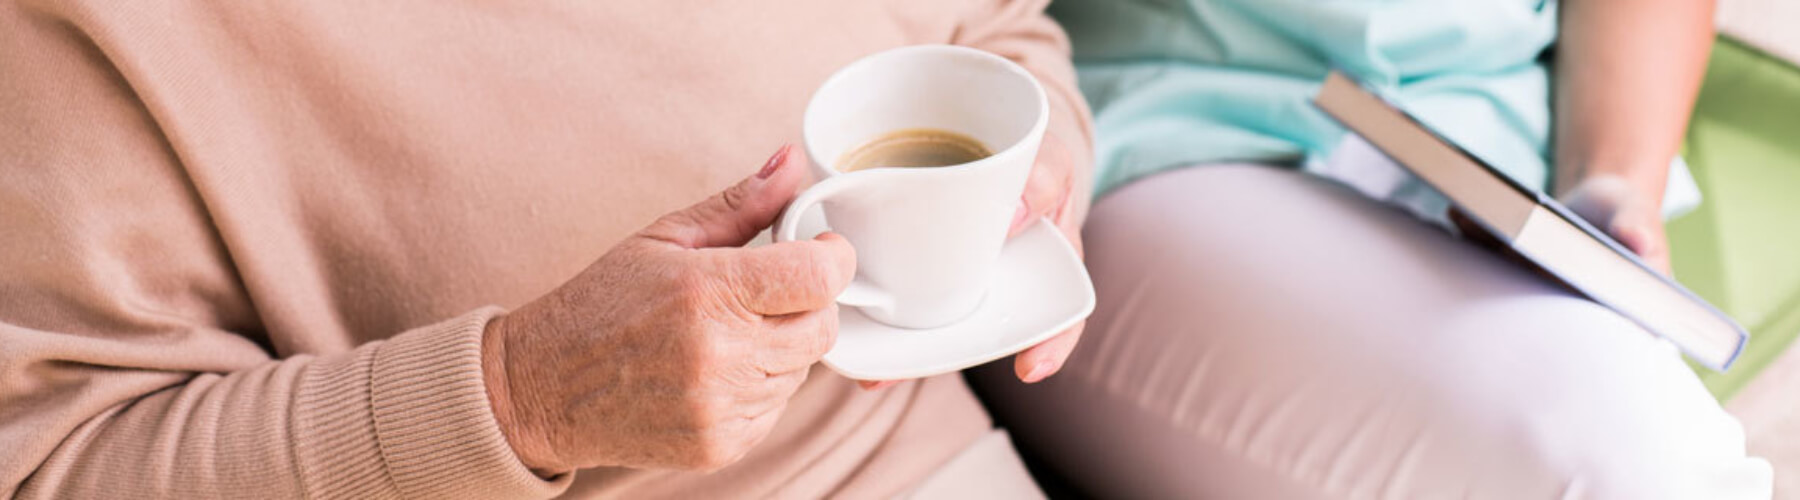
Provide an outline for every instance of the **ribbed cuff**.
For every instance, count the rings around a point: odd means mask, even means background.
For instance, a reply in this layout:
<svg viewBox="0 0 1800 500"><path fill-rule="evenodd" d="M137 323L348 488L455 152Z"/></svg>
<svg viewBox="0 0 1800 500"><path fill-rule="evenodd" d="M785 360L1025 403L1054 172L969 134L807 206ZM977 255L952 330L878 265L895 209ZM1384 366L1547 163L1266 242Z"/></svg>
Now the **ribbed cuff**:
<svg viewBox="0 0 1800 500"><path fill-rule="evenodd" d="M296 396L294 431L295 449L309 498L548 498L564 491L572 479L569 474L547 482L526 469L507 444L492 413L481 370L481 342L485 326L500 310L488 307L450 320L406 332L382 343L366 345L341 358L322 360L310 367Z"/></svg>

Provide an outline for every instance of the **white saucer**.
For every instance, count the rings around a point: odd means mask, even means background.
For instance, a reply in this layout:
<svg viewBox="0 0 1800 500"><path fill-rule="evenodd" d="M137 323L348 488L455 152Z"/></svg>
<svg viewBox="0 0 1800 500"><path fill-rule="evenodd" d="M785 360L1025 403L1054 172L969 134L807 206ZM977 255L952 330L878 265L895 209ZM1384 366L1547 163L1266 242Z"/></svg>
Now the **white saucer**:
<svg viewBox="0 0 1800 500"><path fill-rule="evenodd" d="M1096 296L1085 266L1071 245L1049 221L1041 220L1006 243L999 259L994 281L981 306L967 318L955 324L932 329L909 329L890 326L871 320L850 306L841 309L839 331L835 345L823 358L825 365L850 378L861 380L891 380L916 378L957 371L1010 355L1040 343L1087 317L1093 310Z"/></svg>

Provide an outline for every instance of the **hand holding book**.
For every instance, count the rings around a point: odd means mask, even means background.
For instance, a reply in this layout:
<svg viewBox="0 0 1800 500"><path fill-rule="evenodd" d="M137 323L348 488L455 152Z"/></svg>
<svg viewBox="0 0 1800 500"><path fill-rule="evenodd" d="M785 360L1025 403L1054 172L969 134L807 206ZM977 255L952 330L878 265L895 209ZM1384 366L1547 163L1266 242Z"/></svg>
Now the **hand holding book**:
<svg viewBox="0 0 1800 500"><path fill-rule="evenodd" d="M1648 265L1665 275L1672 275L1667 239L1661 213L1662 191L1643 187L1611 173L1586 174L1563 194L1559 197L1567 207L1592 225L1603 230L1620 243L1635 253ZM1669 167L1665 164L1650 167L1665 170Z"/></svg>
<svg viewBox="0 0 1800 500"><path fill-rule="evenodd" d="M1661 229L1657 210L1660 197L1636 196L1631 193L1651 191L1609 187L1602 176L1581 176L1571 200L1585 205L1588 214L1580 215L1538 191L1517 183L1472 154L1435 133L1392 104L1345 75L1334 72L1327 77L1313 103L1445 196L1456 207L1464 234L1504 250L1521 263L1640 324L1650 333L1669 340L1702 365L1722 372L1740 355L1749 335L1730 318L1667 276L1666 256L1659 250ZM1629 248L1606 233L1635 239L1637 247ZM1643 252L1661 260L1657 264L1647 263L1633 252ZM1604 221L1605 232L1584 219Z"/></svg>

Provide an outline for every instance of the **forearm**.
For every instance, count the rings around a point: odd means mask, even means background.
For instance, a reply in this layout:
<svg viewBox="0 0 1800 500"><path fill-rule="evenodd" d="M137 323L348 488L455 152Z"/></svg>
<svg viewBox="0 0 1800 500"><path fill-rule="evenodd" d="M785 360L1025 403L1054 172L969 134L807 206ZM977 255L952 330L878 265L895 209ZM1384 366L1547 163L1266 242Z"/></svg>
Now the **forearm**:
<svg viewBox="0 0 1800 500"><path fill-rule="evenodd" d="M482 329L493 312L483 310L333 356L272 360L227 373L204 373L130 399L90 416L78 412L97 398L113 398L159 380L152 371L121 366L95 372L59 363L5 384L10 388L3 405L23 410L4 422L4 433L21 459L6 465L6 476L25 478L4 488L24 498L88 498L107 497L210 498L240 496L267 498L370 498L397 497L542 498L555 494L566 481L543 482L519 464L496 427L483 386L480 358ZM47 400L18 396L53 379L85 378L86 390ZM9 326L0 337L35 334Z"/></svg>
<svg viewBox="0 0 1800 500"><path fill-rule="evenodd" d="M1612 174L1644 192L1660 196L1666 181L1668 161L1677 155L1714 36L1712 0L1572 0L1562 3L1560 40L1555 59L1556 80L1554 156L1557 173L1553 188L1559 195L1569 190L1583 177Z"/></svg>

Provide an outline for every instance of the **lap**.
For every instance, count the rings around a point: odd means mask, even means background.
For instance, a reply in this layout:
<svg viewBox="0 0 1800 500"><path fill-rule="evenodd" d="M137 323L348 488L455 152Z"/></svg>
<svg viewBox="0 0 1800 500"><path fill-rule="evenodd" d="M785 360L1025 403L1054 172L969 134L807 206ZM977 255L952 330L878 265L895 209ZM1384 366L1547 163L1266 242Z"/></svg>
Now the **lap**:
<svg viewBox="0 0 1800 500"><path fill-rule="evenodd" d="M1083 487L1135 496L1282 497L1488 496L1514 498L1574 496L1650 498L1690 493L1725 499L1720 488L1742 487L1749 496L1768 496L1767 464L1744 456L1742 430L1710 397L1672 349L1616 314L1549 285L1543 280L1406 215L1302 174L1258 166L1208 166L1165 173L1119 189L1095 205L1083 238L1100 301L1083 342L1062 373L1033 387L986 383L994 412L1024 444Z"/></svg>

